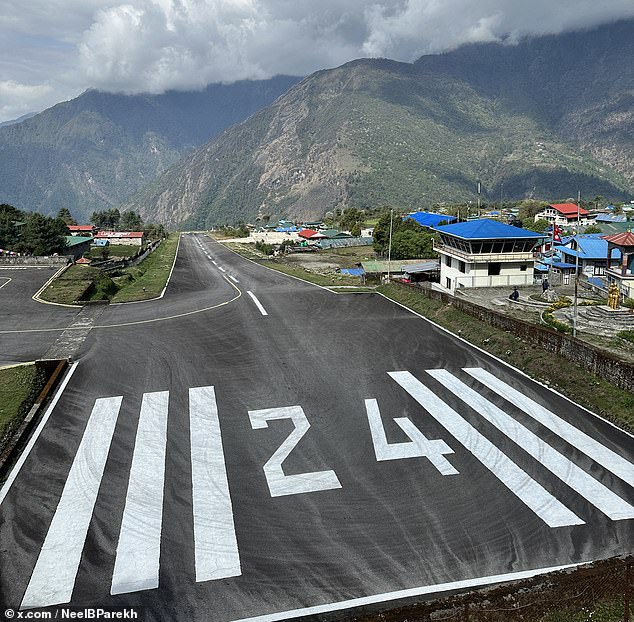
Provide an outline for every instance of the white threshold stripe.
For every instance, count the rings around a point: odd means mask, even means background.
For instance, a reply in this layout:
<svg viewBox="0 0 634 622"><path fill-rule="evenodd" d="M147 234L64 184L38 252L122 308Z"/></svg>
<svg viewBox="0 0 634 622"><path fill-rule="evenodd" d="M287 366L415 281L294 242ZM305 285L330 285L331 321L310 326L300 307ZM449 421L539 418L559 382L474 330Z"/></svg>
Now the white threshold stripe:
<svg viewBox="0 0 634 622"><path fill-rule="evenodd" d="M251 291L247 291L247 293L251 298L260 312L263 316L267 316L268 314L261 303Z"/></svg>
<svg viewBox="0 0 634 622"><path fill-rule="evenodd" d="M634 465L629 461L536 402L481 368L465 368L464 371L517 407L601 465L606 469L632 486L634 486Z"/></svg>
<svg viewBox="0 0 634 622"><path fill-rule="evenodd" d="M236 283L239 283L238 279L231 275L229 275L229 278Z"/></svg>
<svg viewBox="0 0 634 622"><path fill-rule="evenodd" d="M59 386L51 402L42 418L30 438L27 444L5 482L0 491L0 506L9 491L42 431L76 369L79 363L75 362L71 367L62 382Z"/></svg>
<svg viewBox="0 0 634 622"><path fill-rule="evenodd" d="M577 516L533 479L461 416L438 397L427 387L409 372L388 372L390 376L434 418L468 450L520 500L550 527L559 527L584 524L583 520Z"/></svg>
<svg viewBox="0 0 634 622"><path fill-rule="evenodd" d="M145 393L142 402L124 511L117 548L111 590L112 595L156 588L159 583L159 567L163 504L169 391Z"/></svg>
<svg viewBox="0 0 634 622"><path fill-rule="evenodd" d="M212 260L212 263L217 266L218 265L216 261L214 260Z"/></svg>
<svg viewBox="0 0 634 622"><path fill-rule="evenodd" d="M70 602L86 538L123 397L97 398L69 473L60 499L22 601L21 608L42 607Z"/></svg>
<svg viewBox="0 0 634 622"><path fill-rule="evenodd" d="M476 411L480 415L518 445L547 469L589 502L613 520L620 520L634 518L634 507L628 503L563 455L519 422L444 369L426 370L433 377Z"/></svg>
<svg viewBox="0 0 634 622"><path fill-rule="evenodd" d="M193 513L195 560L195 574L197 582L240 576L241 568L233 515L232 505L228 483L214 386L189 388Z"/></svg>
<svg viewBox="0 0 634 622"><path fill-rule="evenodd" d="M218 266L218 268L222 273L223 271L223 273L227 271L223 268L224 267Z"/></svg>
<svg viewBox="0 0 634 622"><path fill-rule="evenodd" d="M286 620L316 615L375 604L456 590L462 590L511 581L519 581L540 575L581 566L587 561L574 564L570 564L482 577L400 590L337 602L252 617L232 620L232 622L282 622Z"/></svg>

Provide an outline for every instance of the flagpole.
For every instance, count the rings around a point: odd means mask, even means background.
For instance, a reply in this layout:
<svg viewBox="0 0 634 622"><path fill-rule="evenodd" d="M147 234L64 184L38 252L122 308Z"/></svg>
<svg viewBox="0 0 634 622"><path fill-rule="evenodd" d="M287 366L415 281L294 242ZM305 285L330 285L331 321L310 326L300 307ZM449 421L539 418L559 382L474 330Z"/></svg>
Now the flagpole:
<svg viewBox="0 0 634 622"><path fill-rule="evenodd" d="M577 330L578 294L578 288L579 276L578 272L579 268L579 261L580 247L578 237L579 237L580 217L580 191L578 191L577 206L577 222L576 229L577 245L575 261L575 275L573 317L573 327L572 336L576 337Z"/></svg>

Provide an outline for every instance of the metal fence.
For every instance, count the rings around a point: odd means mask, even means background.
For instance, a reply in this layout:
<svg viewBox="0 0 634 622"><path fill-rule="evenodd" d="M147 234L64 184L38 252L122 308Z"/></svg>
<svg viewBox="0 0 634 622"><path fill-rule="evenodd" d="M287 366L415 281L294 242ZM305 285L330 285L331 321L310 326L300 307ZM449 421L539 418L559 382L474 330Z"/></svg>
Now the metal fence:
<svg viewBox="0 0 634 622"><path fill-rule="evenodd" d="M634 622L632 607L634 567L634 557L616 558L569 570L542 575L514 583L449 597L445 599L409 605L376 613L347 618L348 622L552 622Z"/></svg>

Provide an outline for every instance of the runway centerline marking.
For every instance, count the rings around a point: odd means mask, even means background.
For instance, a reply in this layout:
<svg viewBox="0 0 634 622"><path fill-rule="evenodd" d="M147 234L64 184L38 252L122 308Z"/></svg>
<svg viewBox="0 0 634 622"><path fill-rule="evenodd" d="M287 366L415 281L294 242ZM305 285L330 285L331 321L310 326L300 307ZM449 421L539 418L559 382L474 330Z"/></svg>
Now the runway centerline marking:
<svg viewBox="0 0 634 622"><path fill-rule="evenodd" d="M239 283L238 279L231 275L229 275L229 278L236 283Z"/></svg>
<svg viewBox="0 0 634 622"><path fill-rule="evenodd" d="M267 316L268 314L261 303L257 298L251 291L247 291L247 293L251 298L258 309L263 316Z"/></svg>

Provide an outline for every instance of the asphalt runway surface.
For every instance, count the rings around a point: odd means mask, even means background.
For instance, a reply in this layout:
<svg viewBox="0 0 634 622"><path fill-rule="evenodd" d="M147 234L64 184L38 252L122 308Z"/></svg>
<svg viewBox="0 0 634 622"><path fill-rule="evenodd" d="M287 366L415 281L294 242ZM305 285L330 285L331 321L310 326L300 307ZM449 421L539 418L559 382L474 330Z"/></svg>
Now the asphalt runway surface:
<svg viewBox="0 0 634 622"><path fill-rule="evenodd" d="M634 551L634 445L632 437L429 322L376 294L336 294L250 263L202 235L183 235L171 282L161 301L107 307L93 319L77 350L75 365L27 455L0 492L0 607L26 608L61 606L140 606L146 620L284 620L306 615L336 615L337 611L488 583ZM68 309L36 309L26 304L21 327L40 326L42 312L58 327L73 325Z"/></svg>

